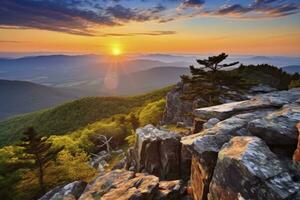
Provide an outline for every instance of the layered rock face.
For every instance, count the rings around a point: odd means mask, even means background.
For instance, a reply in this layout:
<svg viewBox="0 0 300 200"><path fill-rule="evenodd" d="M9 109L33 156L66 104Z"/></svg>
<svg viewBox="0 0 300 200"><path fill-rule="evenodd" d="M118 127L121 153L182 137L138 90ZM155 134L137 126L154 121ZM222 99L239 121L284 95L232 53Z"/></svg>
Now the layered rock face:
<svg viewBox="0 0 300 200"><path fill-rule="evenodd" d="M41 198L38 200L74 200L78 199L84 190L87 185L87 183L82 181L75 181L75 182L67 184L67 185L61 187L57 187L48 192Z"/></svg>
<svg viewBox="0 0 300 200"><path fill-rule="evenodd" d="M181 152L181 145L180 140L181 136L176 133L158 129L152 125L148 125L144 127L137 129L136 134L136 143L132 151L131 156L134 159L133 162L135 164L134 169L137 172L145 172L156 176L163 180L175 180L180 178Z"/></svg>
<svg viewBox="0 0 300 200"><path fill-rule="evenodd" d="M294 153L293 160L298 163L300 163L300 123L298 123L297 126L299 134L298 139L298 143L296 151Z"/></svg>
<svg viewBox="0 0 300 200"><path fill-rule="evenodd" d="M163 119L162 120L162 124L175 124L179 122L183 124L187 127L192 127L194 119L193 113L194 109L208 105L208 102L204 100L203 96L200 94L192 100L183 100L182 95L188 91L189 86L190 88L189 84L184 84L180 82L167 94L166 101L166 107L164 113ZM223 93L218 98L221 103L226 103L235 101L239 101L249 99L249 96L252 96L256 94L266 93L276 91L276 89L269 86L260 84L251 88L247 91L237 91L231 88L223 87ZM206 82L202 84L207 84Z"/></svg>
<svg viewBox="0 0 300 200"><path fill-rule="evenodd" d="M188 149L192 152L191 183L193 190L193 195L195 200L209 199L213 200L222 199L295 199L299 188L299 179L288 166L290 162L297 143L298 133L296 125L300 120L300 89L294 89L294 90L270 93L253 97L252 99L244 101L231 103L205 108L196 109L194 113L196 117L209 122L213 117L216 125L203 126L203 130L196 134L182 138L183 147Z"/></svg>
<svg viewBox="0 0 300 200"><path fill-rule="evenodd" d="M194 200L300 200L300 172L299 167L300 155L299 141L297 148L300 125L300 88L287 91L276 92L255 96L248 100L233 102L211 107L195 109L193 113L199 126L193 128L198 131L194 134L184 137L180 134L150 125L137 129L135 146L129 150L125 165L128 170L114 170L105 174L101 174L83 190L86 183L75 182L64 187L59 187L47 193L41 200L75 199L86 200L94 200L98 199L105 200L178 200L188 198L185 194L187 181L189 178L191 187L186 190L193 195Z"/></svg>
<svg viewBox="0 0 300 200"><path fill-rule="evenodd" d="M213 175L209 190L209 199L212 200L224 199L222 200L255 199L259 200L272 199L272 200L279 199L286 199L288 198L293 199L300 188L300 183L296 183L293 181L291 176L283 166L280 161L274 153L272 153L263 140L256 137L234 137L230 142L224 145L218 156L218 160Z"/></svg>
<svg viewBox="0 0 300 200"><path fill-rule="evenodd" d="M179 122L183 123L187 126L192 126L193 124L193 118L191 114L193 110L194 106L195 103L196 105L197 100L193 101L184 101L180 98L186 89L186 86L182 83L180 82L167 94L166 99L166 106L163 117L163 124L175 124Z"/></svg>

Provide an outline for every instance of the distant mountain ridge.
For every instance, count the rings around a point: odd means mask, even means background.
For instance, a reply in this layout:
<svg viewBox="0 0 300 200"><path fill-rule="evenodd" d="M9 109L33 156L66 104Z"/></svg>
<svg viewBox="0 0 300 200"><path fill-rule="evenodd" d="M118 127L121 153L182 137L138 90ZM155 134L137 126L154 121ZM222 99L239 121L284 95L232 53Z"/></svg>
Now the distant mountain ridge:
<svg viewBox="0 0 300 200"><path fill-rule="evenodd" d="M88 85L84 87L85 89L78 90L65 88L51 87L38 84L26 81L20 81L0 80L0 93L4 95L0 99L0 120L14 115L21 114L47 108L58 105L67 101L86 96L97 96L124 95L124 96L140 94L165 87L174 84L179 81L181 75L190 73L188 68L174 67L157 67L124 75L119 77L119 86L113 91L102 91L100 90L103 86L103 82L96 83L93 85ZM96 88L99 88L99 93L95 93Z"/></svg>
<svg viewBox="0 0 300 200"><path fill-rule="evenodd" d="M289 65L291 66L286 66L282 68L283 70L287 72L292 74L295 73L300 73L300 65Z"/></svg>
<svg viewBox="0 0 300 200"><path fill-rule="evenodd" d="M107 72L113 68L117 67L121 76L134 72L150 69L156 67L166 66L183 67L187 65L183 62L174 62L168 63L157 60L153 60L138 58L134 58L130 60L124 60L117 65L107 62L102 56L94 55L80 55L76 56L62 55L52 55L48 56L35 56L12 59L0 59L0 79L11 80L19 80L35 82L35 83L53 86L64 87L93 90L97 92L99 91L99 84L102 85ZM98 83L94 86L93 88L94 83Z"/></svg>
<svg viewBox="0 0 300 200"><path fill-rule="evenodd" d="M34 111L51 107L62 103L71 100L78 98L81 96L79 92L72 90L56 88L49 87L29 82L24 81L20 81L0 80L0 91L1 95L0 102L0 120L4 118L9 117L13 115Z"/></svg>

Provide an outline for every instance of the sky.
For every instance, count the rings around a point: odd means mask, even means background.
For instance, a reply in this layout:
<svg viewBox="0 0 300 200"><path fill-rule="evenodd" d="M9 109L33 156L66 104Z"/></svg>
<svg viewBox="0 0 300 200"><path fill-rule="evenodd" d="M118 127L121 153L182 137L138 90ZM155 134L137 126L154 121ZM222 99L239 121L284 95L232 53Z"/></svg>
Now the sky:
<svg viewBox="0 0 300 200"><path fill-rule="evenodd" d="M0 0L0 52L62 52L108 54L112 53L112 49L118 48L124 53L197 53L201 54L225 52L231 54L266 55L300 56L300 0L227 0L223 1L217 0Z"/></svg>

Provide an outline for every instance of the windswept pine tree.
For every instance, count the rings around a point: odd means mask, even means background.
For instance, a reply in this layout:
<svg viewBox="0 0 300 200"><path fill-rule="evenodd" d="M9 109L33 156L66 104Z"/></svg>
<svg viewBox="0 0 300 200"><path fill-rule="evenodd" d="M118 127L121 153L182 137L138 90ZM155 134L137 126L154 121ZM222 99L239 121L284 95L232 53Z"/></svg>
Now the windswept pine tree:
<svg viewBox="0 0 300 200"><path fill-rule="evenodd" d="M42 193L46 193L46 190L44 182L44 170L50 161L55 159L57 155L63 148L63 147L56 149L51 149L52 143L48 142L48 138L40 136L34 129L33 127L29 127L23 134L26 136L21 139L22 142L18 145L24 148L24 153L25 153L29 156L23 157L20 159L29 160L33 160L33 165L29 165L26 167L31 168L38 169L38 174L40 189Z"/></svg>
<svg viewBox="0 0 300 200"><path fill-rule="evenodd" d="M220 102L218 102L218 96L222 93L223 87L241 88L246 84L239 75L231 73L223 69L225 69L236 65L240 62L234 62L226 64L220 64L229 56L222 52L220 55L208 57L208 59L198 59L197 62L200 66L199 68L193 67L195 66L190 66L190 71L193 76L187 76L185 75L181 76L182 82L189 85L188 89L184 92L183 99L192 100L199 95L208 102L208 105L213 105Z"/></svg>

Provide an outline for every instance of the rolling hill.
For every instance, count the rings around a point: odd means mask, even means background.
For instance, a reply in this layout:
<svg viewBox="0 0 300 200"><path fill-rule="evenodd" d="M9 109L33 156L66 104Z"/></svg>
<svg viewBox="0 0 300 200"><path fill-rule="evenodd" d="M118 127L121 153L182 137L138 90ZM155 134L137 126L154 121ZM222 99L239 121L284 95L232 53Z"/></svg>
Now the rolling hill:
<svg viewBox="0 0 300 200"><path fill-rule="evenodd" d="M289 65L291 66L286 66L282 68L282 69L288 73L292 74L295 73L300 73L300 65Z"/></svg>
<svg viewBox="0 0 300 200"><path fill-rule="evenodd" d="M34 111L51 107L62 103L71 100L78 98L84 94L77 91L68 89L56 88L49 87L29 82L23 81L18 81L0 80L0 93L2 94L0 100L0 119L2 119L14 115Z"/></svg>
<svg viewBox="0 0 300 200"><path fill-rule="evenodd" d="M117 114L126 114L148 103L159 100L165 97L167 92L173 87L170 86L165 88L142 95L129 97L89 97L69 102L57 107L23 115L8 119L0 122L0 146L10 144L18 140L21 136L23 129L33 125L37 130L45 135L55 135L65 134L83 127L87 125L105 118L107 118Z"/></svg>
<svg viewBox="0 0 300 200"><path fill-rule="evenodd" d="M108 71L115 67L101 56L95 55L80 55L76 56L62 55L50 55L46 56L36 56L13 59L0 59L0 79L11 80L19 80L28 81L40 84L61 87L89 90L94 92L94 95L97 95L105 90L103 87L103 81ZM139 71L162 66L173 66L180 67L185 64L181 62L163 62L156 60L152 60L133 58L132 59L123 61L118 64L119 74L120 76Z"/></svg>
<svg viewBox="0 0 300 200"><path fill-rule="evenodd" d="M120 82L119 86L116 90L116 93L120 95L135 94L145 93L146 92L157 89L162 88L168 85L174 84L180 81L180 76L184 74L189 74L189 68L177 67L156 67L150 69L131 73L120 77Z"/></svg>

